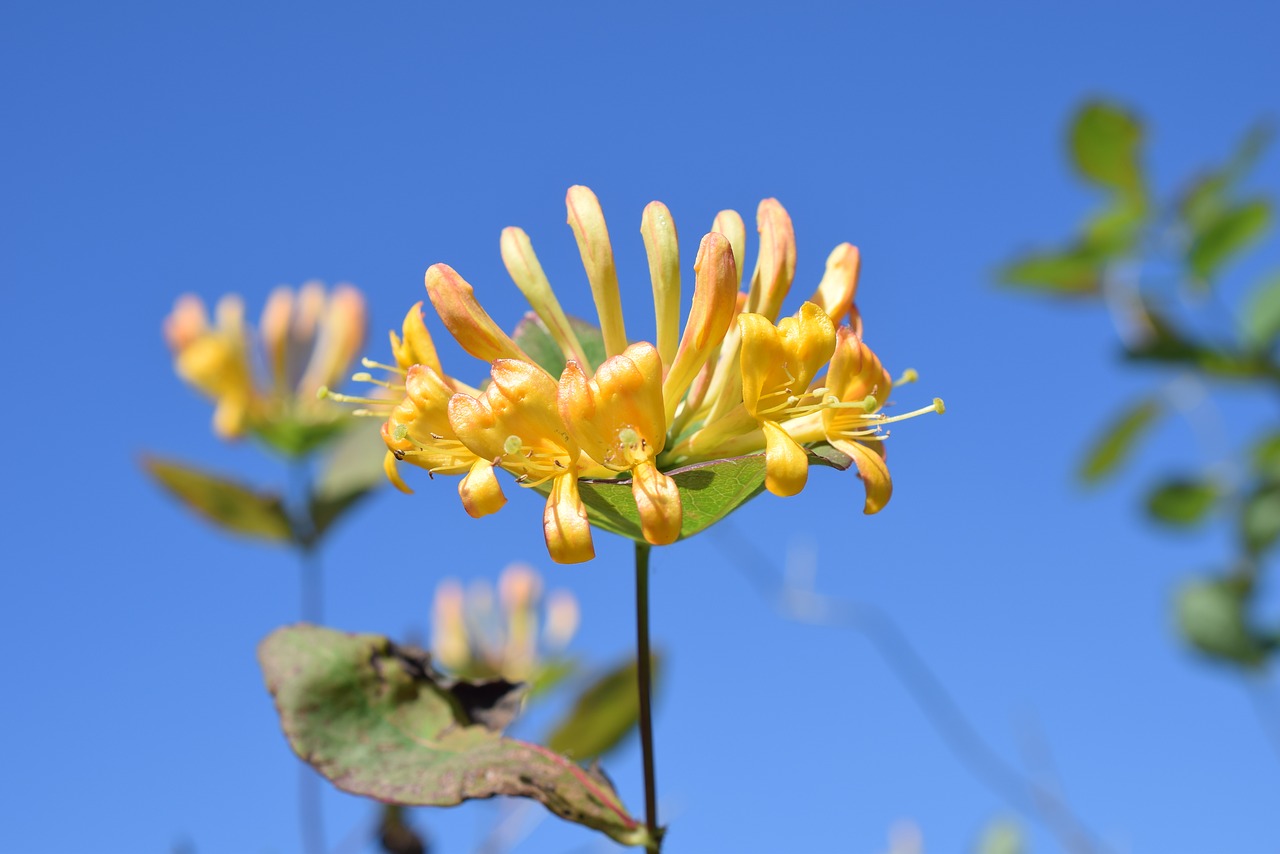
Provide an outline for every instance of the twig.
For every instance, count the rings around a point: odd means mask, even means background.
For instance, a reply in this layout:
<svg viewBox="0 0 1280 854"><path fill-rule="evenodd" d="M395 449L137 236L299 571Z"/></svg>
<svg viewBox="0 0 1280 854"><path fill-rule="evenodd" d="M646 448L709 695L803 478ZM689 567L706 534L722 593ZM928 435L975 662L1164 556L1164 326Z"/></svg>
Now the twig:
<svg viewBox="0 0 1280 854"><path fill-rule="evenodd" d="M786 583L781 575L738 530L727 521L713 527L712 540L734 559L730 560L782 616L797 622L853 629L866 637L955 757L973 777L1028 818L1042 822L1069 850L1089 854L1103 854L1109 850L1060 798L1010 765L982 738L909 640L885 612L867 603L832 598Z"/></svg>

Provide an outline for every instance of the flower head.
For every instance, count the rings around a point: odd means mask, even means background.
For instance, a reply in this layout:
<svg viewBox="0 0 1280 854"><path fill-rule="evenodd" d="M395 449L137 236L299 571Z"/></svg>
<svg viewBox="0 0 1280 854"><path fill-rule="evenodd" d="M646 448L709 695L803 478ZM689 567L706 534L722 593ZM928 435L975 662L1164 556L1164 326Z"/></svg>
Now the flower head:
<svg viewBox="0 0 1280 854"><path fill-rule="evenodd" d="M524 230L506 228L500 241L503 263L533 309L542 344L504 332L481 306L471 285L449 266L436 264L426 272L427 295L444 325L467 353L488 363L491 380L483 392L468 388L444 374L415 308L402 337L392 336L394 388L404 385L405 401L379 410L389 418L383 433L393 457L440 474L465 474L461 498L472 516L495 512L505 501L493 473L499 468L515 476L517 483L549 493L543 526L550 554L561 563L592 558L591 511L581 490L627 484L635 501L636 537L657 545L671 542L692 531L677 477L684 466L764 453L764 486L783 497L803 490L815 446L833 447L855 464L867 488L866 512L877 512L889 498L889 478L883 455L884 424L929 411L942 411L941 402L908 415L885 415L892 383L862 336L862 322L855 303L861 256L850 243L837 246L813 295L792 315L778 319L795 276L796 254L793 222L776 199L762 201L756 215L761 242L747 291L740 292L746 237L741 215L723 210L700 242L694 263L694 294L681 330L681 266L677 231L669 210L657 201L644 208L640 228L648 259L656 332L655 343L628 340L611 240L598 199L587 187L571 187L565 205L597 309L599 328L593 333L564 313Z"/></svg>
<svg viewBox="0 0 1280 854"><path fill-rule="evenodd" d="M350 285L338 285L328 293L322 284L313 281L296 290L283 286L272 292L261 315L256 342L245 323L243 302L235 295L221 297L215 310L215 323L210 325L202 299L190 294L180 297L164 325L165 338L174 355L176 373L215 402L214 429L223 438L236 438L250 431L286 450L297 454L344 424L341 409L317 397L322 390L343 381L363 344L366 315L364 296ZM264 364L266 377L260 377L254 368L255 363Z"/></svg>

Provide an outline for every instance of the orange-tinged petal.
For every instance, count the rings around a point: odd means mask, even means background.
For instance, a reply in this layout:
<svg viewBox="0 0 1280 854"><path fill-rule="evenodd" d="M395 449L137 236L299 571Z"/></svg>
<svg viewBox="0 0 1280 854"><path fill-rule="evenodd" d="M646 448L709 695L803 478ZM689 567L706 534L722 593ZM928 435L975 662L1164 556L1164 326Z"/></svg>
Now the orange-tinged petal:
<svg viewBox="0 0 1280 854"><path fill-rule="evenodd" d="M496 512L505 505L506 500L491 463L486 460L477 459L459 484L459 494L466 512L473 518L479 518Z"/></svg>
<svg viewBox="0 0 1280 854"><path fill-rule="evenodd" d="M544 534L548 551L553 561L562 564L580 563L593 559L595 555L587 513L579 495L576 471L571 471L554 479L544 513Z"/></svg>
<svg viewBox="0 0 1280 854"><path fill-rule="evenodd" d="M856 292L860 267L860 254L858 249L849 243L842 243L834 249L827 259L825 272L811 301L821 306L834 323L839 323L843 317L851 311Z"/></svg>
<svg viewBox="0 0 1280 854"><path fill-rule="evenodd" d="M682 508L679 490L673 479L660 471L652 464L644 464L633 468L632 490L640 517L643 536L651 545L665 545L673 542L680 537L682 521Z"/></svg>
<svg viewBox="0 0 1280 854"><path fill-rule="evenodd" d="M752 279L747 310L764 315L771 321L776 320L794 277L796 250L794 231L790 217L780 203L774 198L761 201L757 213L757 226L760 238L760 245L757 263Z"/></svg>
<svg viewBox="0 0 1280 854"><path fill-rule="evenodd" d="M714 350L721 344L732 322L737 305L736 268L729 239L713 231L702 238L695 264L696 283L693 303L675 361L671 363L663 387L667 422L671 421L681 399Z"/></svg>
<svg viewBox="0 0 1280 854"><path fill-rule="evenodd" d="M575 359L587 363L585 352L578 338L553 291L526 233L518 227L509 227L503 230L500 241L500 248L503 261L509 274L561 349L567 361Z"/></svg>
<svg viewBox="0 0 1280 854"><path fill-rule="evenodd" d="M646 341L629 346L622 354L607 359L589 381L579 365L570 362L562 375L558 396L560 417L573 438L593 460L620 472L629 469L641 461L651 461L665 446L666 425L661 384L661 360L655 348Z"/></svg>
<svg viewBox="0 0 1280 854"><path fill-rule="evenodd" d="M208 317L204 303L199 297L192 294L184 294L178 298L172 311L165 319L163 329L165 340L174 353L178 353L198 338L209 331Z"/></svg>
<svg viewBox="0 0 1280 854"><path fill-rule="evenodd" d="M883 457L882 442L873 448L861 443L841 440L831 441L833 446L853 459L865 488L866 496L863 513L870 515L879 512L890 500L892 492L892 485L887 465Z"/></svg>
<svg viewBox="0 0 1280 854"><path fill-rule="evenodd" d="M625 348L627 341L614 259L602 210L595 194L588 187L577 185L570 188L566 197L569 224L574 233L591 287L598 314L607 356L619 355Z"/></svg>
<svg viewBox="0 0 1280 854"><path fill-rule="evenodd" d="M772 421L766 420L761 422L766 443L766 487L772 494L784 497L795 495L802 491L807 481L808 467L807 453L780 425Z"/></svg>
<svg viewBox="0 0 1280 854"><path fill-rule="evenodd" d="M268 363L277 391L283 392L288 384L287 360L289 348L289 332L294 303L294 293L289 287L281 286L273 290L266 303L259 322L259 329Z"/></svg>
<svg viewBox="0 0 1280 854"><path fill-rule="evenodd" d="M760 399L763 392L767 391L770 375L785 363L786 356L777 327L764 316L756 313L743 312L737 320L742 339L741 354L742 388L743 400L749 413L756 417L760 415Z"/></svg>
<svg viewBox="0 0 1280 854"><path fill-rule="evenodd" d="M328 300L319 334L304 374L298 385L298 394L303 399L313 399L316 389L338 384L349 371L351 363L363 345L366 325L366 306L362 293L352 286L341 284L335 287Z"/></svg>
<svg viewBox="0 0 1280 854"><path fill-rule="evenodd" d="M532 361L481 307L474 297L474 289L452 268L444 264L435 264L426 271L425 282L429 298L447 329L467 352L477 358L491 362L497 359L516 359Z"/></svg>
<svg viewBox="0 0 1280 854"><path fill-rule="evenodd" d="M642 215L641 232L646 251L653 291L657 336L656 345L664 366L671 367L675 358L680 336L680 314L681 282L677 233L673 219L667 207L660 202L655 201L647 205Z"/></svg>

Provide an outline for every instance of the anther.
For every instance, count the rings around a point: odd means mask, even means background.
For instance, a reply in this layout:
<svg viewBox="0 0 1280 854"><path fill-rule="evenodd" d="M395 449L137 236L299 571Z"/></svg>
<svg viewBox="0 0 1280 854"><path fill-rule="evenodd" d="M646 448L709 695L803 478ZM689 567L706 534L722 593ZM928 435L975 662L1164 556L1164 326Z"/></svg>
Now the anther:
<svg viewBox="0 0 1280 854"><path fill-rule="evenodd" d="M912 368L907 368L902 374L894 383L896 385L902 385L915 382L920 378L916 370Z"/></svg>
<svg viewBox="0 0 1280 854"><path fill-rule="evenodd" d="M934 398L933 403L933 408L936 413L941 414L945 413L945 404L941 398Z"/></svg>
<svg viewBox="0 0 1280 854"><path fill-rule="evenodd" d="M403 440L407 437L409 430L408 426L400 423L392 431L393 438L397 441Z"/></svg>
<svg viewBox="0 0 1280 854"><path fill-rule="evenodd" d="M879 406L879 402L874 395L868 395L861 401L863 410L869 413L874 411Z"/></svg>

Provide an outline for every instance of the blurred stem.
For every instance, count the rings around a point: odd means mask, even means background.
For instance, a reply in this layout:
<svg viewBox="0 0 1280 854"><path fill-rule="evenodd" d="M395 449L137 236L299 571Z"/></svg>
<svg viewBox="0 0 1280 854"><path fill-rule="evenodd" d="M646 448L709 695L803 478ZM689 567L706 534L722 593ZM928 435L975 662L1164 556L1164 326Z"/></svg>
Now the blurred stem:
<svg viewBox="0 0 1280 854"><path fill-rule="evenodd" d="M643 760L646 824L650 840L647 846L649 852L659 852L661 832L658 824L651 705L651 657L649 631L649 596L648 592L650 544L637 542L635 546L637 653L639 707L639 723Z"/></svg>
<svg viewBox="0 0 1280 854"><path fill-rule="evenodd" d="M314 525L311 515L313 485L309 463L304 457L291 461L289 469L289 510L295 534L295 546L299 560L299 594L301 618L306 623L319 624L323 618L323 577L319 552L312 540ZM298 796L298 815L303 851L307 854L323 854L325 849L320 776L305 762L299 765Z"/></svg>

